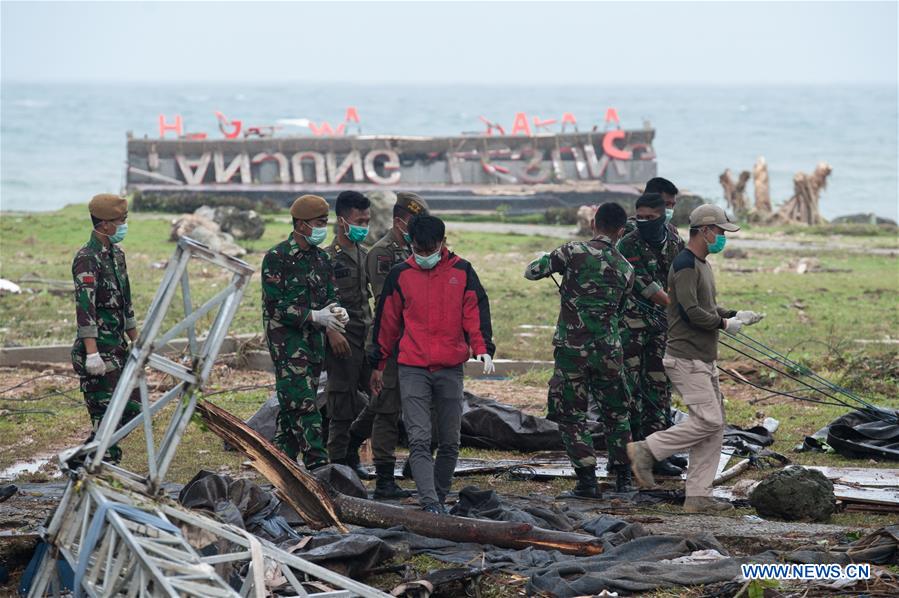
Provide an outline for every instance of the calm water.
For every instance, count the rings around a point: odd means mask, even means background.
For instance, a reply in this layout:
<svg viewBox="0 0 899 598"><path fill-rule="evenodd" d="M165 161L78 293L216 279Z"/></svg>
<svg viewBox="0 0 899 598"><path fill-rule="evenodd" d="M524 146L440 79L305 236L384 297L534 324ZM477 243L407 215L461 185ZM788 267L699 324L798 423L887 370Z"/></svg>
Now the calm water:
<svg viewBox="0 0 899 598"><path fill-rule="evenodd" d="M365 134L449 135L481 129L479 114L510 127L514 114L519 110L546 119L572 111L582 125L601 121L607 106L616 106L625 127L641 127L645 118L657 129L656 148L661 173L683 187L713 200L722 197L717 178L726 166L733 170L750 169L756 157L763 154L769 162L772 197L776 204L792 195L792 176L798 169L810 172L818 161L826 160L835 168L821 205L825 217L870 211L896 220L899 188L897 177L897 90L887 87L690 88L665 91L630 87L495 88L487 87L370 87L292 84L280 86L204 85L2 84L0 206L5 210L49 210L87 199L96 192L122 188L126 130L155 136L157 114L183 114L187 130L218 134L212 111L219 110L248 124L270 124L281 118L341 121L346 105L358 107Z"/></svg>

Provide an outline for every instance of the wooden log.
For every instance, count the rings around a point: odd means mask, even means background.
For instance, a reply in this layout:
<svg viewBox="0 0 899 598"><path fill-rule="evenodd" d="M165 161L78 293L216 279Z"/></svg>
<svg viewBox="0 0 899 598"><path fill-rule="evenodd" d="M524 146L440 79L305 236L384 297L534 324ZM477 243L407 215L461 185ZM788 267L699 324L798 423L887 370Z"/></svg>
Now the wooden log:
<svg viewBox="0 0 899 598"><path fill-rule="evenodd" d="M764 157L760 156L757 160L753 168L753 179L755 206L755 210L758 216L762 218L767 218L772 212L772 206L770 196L769 179L767 163Z"/></svg>
<svg viewBox="0 0 899 598"><path fill-rule="evenodd" d="M719 177L719 181L722 186L724 192L724 196L729 208L737 215L745 214L747 210L747 201L745 191L750 175L749 171L743 171L738 175L738 180L734 182L731 171L727 168Z"/></svg>
<svg viewBox="0 0 899 598"><path fill-rule="evenodd" d="M502 522L433 514L417 509L410 509L347 496L326 487L313 476L299 468L291 459L233 415L207 401L199 401L197 408L208 428L249 458L253 466L274 485L281 497L296 510L311 527L322 527L333 524L346 531L341 521L366 527L388 528L401 525L414 533L459 542L490 544L504 548L522 549L532 547L583 556L600 554L603 550L601 539L591 535L549 530L518 522Z"/></svg>
<svg viewBox="0 0 899 598"><path fill-rule="evenodd" d="M433 514L416 509L410 509L335 493L334 498L342 521L366 527L386 528L401 525L411 532L430 537L440 538L458 542L489 544L503 548L522 549L530 547L546 550L557 550L564 553L583 556L600 554L603 550L601 539L591 535L543 529L524 522L506 522Z"/></svg>

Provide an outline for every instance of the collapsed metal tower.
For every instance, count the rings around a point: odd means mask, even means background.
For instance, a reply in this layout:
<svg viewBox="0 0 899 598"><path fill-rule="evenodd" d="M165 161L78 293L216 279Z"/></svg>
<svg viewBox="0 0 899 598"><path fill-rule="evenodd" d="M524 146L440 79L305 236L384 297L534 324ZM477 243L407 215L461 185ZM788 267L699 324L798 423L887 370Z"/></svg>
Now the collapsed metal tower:
<svg viewBox="0 0 899 598"><path fill-rule="evenodd" d="M179 241L152 302L140 336L134 344L94 440L59 454L61 464L71 477L51 521L41 534L48 547L39 565L28 595L34 597L63 595L58 561L65 560L75 573L74 596L251 596L259 598L269 595L269 588L288 585L299 596L344 596L387 597L385 593L304 560L243 530L183 508L166 497L161 485L196 406L197 394L207 379L254 269L245 262L216 252L186 237ZM187 267L194 258L230 273L230 281L224 289L194 309ZM106 450L141 426L146 439L146 472L137 474L103 460ZM178 383L153 401L145 375L148 367L172 376ZM140 395L141 413L121 427L116 428L135 387ZM161 354L173 339L186 333L185 357L175 360ZM161 334L179 286L184 315ZM311 595L303 586L303 579L314 584L318 579L329 587ZM206 555L197 550L189 540L208 546L214 544L222 549ZM237 591L226 580L239 570L244 580ZM203 336L198 334L198 327L208 315L213 320ZM163 433L158 436L153 424L169 417Z"/></svg>

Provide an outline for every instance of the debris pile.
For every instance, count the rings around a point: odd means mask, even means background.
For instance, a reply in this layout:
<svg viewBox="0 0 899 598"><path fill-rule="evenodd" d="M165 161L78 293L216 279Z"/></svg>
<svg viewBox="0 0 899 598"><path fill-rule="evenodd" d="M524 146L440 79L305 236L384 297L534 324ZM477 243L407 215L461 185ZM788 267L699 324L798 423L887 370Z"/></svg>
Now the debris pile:
<svg viewBox="0 0 899 598"><path fill-rule="evenodd" d="M215 207L203 206L196 210L194 214L212 221L219 225L221 232L230 234L235 239L241 240L248 239L252 240L261 238L265 230L265 223L261 216L254 210L243 210L233 206L219 206Z"/></svg>
<svg viewBox="0 0 899 598"><path fill-rule="evenodd" d="M834 493L834 485L824 474L819 471L798 466L791 466L768 475L752 491L749 497L750 503L761 516L790 520L827 521L834 512L836 499Z"/></svg>
<svg viewBox="0 0 899 598"><path fill-rule="evenodd" d="M247 254L247 250L236 244L232 235L222 231L219 225L209 218L196 214L188 214L172 221L170 240L175 241L188 237L208 247L213 251L232 257L241 257Z"/></svg>

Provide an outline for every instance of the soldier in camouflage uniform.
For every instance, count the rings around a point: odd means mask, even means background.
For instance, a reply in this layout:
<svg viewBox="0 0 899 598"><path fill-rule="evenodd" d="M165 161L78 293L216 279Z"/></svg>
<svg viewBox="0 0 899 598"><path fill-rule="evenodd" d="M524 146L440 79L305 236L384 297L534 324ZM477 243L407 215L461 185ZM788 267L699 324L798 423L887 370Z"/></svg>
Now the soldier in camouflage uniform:
<svg viewBox="0 0 899 598"><path fill-rule="evenodd" d="M401 408L396 357L392 356L388 361L383 378L384 389L372 398L368 406L351 426L351 449L357 450L370 435L377 479L374 494L375 499L391 499L408 497L410 493L396 484L394 475L395 463L395 450L399 440L399 421ZM411 254L407 230L409 221L415 216L428 213L427 202L416 194L407 192L399 192L393 211L393 228L368 251L367 270L376 304L379 298L388 274L392 267L405 261Z"/></svg>
<svg viewBox="0 0 899 598"><path fill-rule="evenodd" d="M323 435L321 415L315 404L316 391L325 355L324 330L344 332L348 317L346 310L337 306L333 269L327 253L318 247L327 235L328 204L322 197L306 194L295 201L290 209L294 227L290 236L267 252L262 263L263 320L268 346L275 369L277 394L280 406L276 444L294 460L301 452L307 469L313 469L329 463Z"/></svg>
<svg viewBox="0 0 899 598"><path fill-rule="evenodd" d="M639 429L634 431L635 440L641 439L670 426L670 384L662 364L666 342L667 324L664 312L655 306L668 304L667 287L668 272L675 257L685 246L675 226L665 221L666 202L659 193L644 193L636 203L637 229L625 235L618 243L618 249L635 270L634 292L628 302L621 329L627 381L640 415ZM664 475L681 475L682 469L666 461L656 464L655 472Z"/></svg>
<svg viewBox="0 0 899 598"><path fill-rule="evenodd" d="M93 225L92 237L76 254L72 268L75 289L77 336L71 352L73 367L80 379L80 385L91 420L93 430L88 441L92 440L105 413L126 361L128 350L128 339L133 341L138 337L124 252L116 245L123 240L127 230L127 200L113 194L101 194L93 197L88 206ZM141 412L139 391L135 388L126 406L119 425L123 425ZM122 450L116 445L110 446L104 458L117 464L121 459Z"/></svg>
<svg viewBox="0 0 899 598"><path fill-rule="evenodd" d="M326 249L333 266L338 300L351 317L345 332L327 331L328 347L326 355L328 427L328 451L331 462L359 468L358 450L348 451L350 439L350 426L366 405L359 395L358 390L366 391L371 370L366 366L365 345L372 319L369 301L371 296L366 269L367 251L360 245L367 237L370 218L370 201L357 191L344 191L338 195L335 208L337 219L337 235Z"/></svg>
<svg viewBox="0 0 899 598"><path fill-rule="evenodd" d="M575 496L598 498L600 494L596 479L596 459L591 436L586 424L587 412L591 399L598 399L605 426L610 469L615 472L618 491L630 490L630 472L625 447L631 436L631 419L634 414L634 407L623 377L622 350L619 333L619 320L626 298L635 283L633 269L614 247L627 220L623 208L613 203L604 203L597 210L593 223L594 237L590 242L570 242L529 264L525 278L536 280L558 273L562 274L560 315L553 340L555 365L548 392L548 419L558 422L566 450L576 471L578 482L573 492Z"/></svg>

